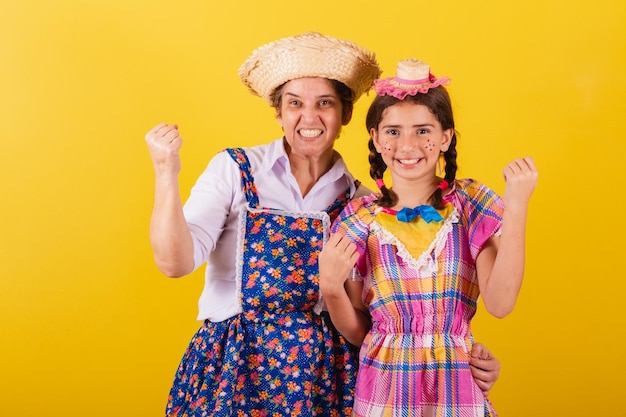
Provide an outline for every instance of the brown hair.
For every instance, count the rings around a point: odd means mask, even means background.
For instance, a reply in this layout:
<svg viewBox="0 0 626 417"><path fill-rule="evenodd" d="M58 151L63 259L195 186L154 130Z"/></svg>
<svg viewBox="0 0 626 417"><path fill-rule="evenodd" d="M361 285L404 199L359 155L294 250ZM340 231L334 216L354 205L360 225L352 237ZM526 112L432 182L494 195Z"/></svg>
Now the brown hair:
<svg viewBox="0 0 626 417"><path fill-rule="evenodd" d="M369 133L373 129L377 130L386 109L401 102L405 101L426 106L441 124L443 130L455 128L451 102L448 92L443 86L438 86L423 94L408 95L402 100L392 96L385 95L376 97L371 104L366 117L366 126ZM445 174L444 179L451 185L455 179L457 169L456 132L454 130L449 147L443 154L445 162ZM370 175L374 180L382 179L387 166L383 160L381 154L376 151L371 135L368 144L369 149ZM384 207L392 207L398 202L398 195L384 185L381 189L382 194L377 203ZM443 208L442 197L442 190L438 187L431 197L432 206L438 209Z"/></svg>

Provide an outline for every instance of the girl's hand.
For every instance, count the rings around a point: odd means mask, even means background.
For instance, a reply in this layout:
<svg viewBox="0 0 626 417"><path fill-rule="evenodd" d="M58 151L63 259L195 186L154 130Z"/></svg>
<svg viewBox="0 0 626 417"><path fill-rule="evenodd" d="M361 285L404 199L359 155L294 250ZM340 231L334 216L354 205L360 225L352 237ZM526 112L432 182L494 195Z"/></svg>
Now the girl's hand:
<svg viewBox="0 0 626 417"><path fill-rule="evenodd" d="M339 233L334 233L329 239L324 246L319 256L320 285L320 289L324 297L329 297L341 293L345 293L344 284L350 272L354 266L359 256L354 243L344 235Z"/></svg>
<svg viewBox="0 0 626 417"><path fill-rule="evenodd" d="M176 175L180 172L181 166L179 151L183 142L178 130L178 125L174 124L160 123L150 130L145 137L153 163L156 174L167 174Z"/></svg>
<svg viewBox="0 0 626 417"><path fill-rule="evenodd" d="M519 158L509 164L504 168L503 173L504 179L506 183L506 188L504 196L505 208L516 207L523 207L527 206L536 185L538 177L538 172L531 157Z"/></svg>

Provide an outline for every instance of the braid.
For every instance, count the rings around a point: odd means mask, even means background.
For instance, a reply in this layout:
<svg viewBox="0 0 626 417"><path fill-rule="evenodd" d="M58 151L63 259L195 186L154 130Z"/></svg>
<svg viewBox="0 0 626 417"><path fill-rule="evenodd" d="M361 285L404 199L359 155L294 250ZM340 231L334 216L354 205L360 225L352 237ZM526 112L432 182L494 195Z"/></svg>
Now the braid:
<svg viewBox="0 0 626 417"><path fill-rule="evenodd" d="M383 160L381 155L375 148L372 137L370 137L368 144L370 152L368 159L370 163L370 177L375 180L382 179L387 168L387 166ZM396 204L398 198L396 194L385 186L381 187L381 196L376 203L384 207L390 207Z"/></svg>
<svg viewBox="0 0 626 417"><path fill-rule="evenodd" d="M456 177L457 167L458 169L456 158L457 160L456 141L457 143L456 132L454 132L448 150L444 153L445 165L445 175L444 179L450 184L452 184Z"/></svg>
<svg viewBox="0 0 626 417"><path fill-rule="evenodd" d="M442 201L443 190L439 188L437 188L433 193L431 197L432 205L434 208L439 210L443 208L443 199Z"/></svg>
<svg viewBox="0 0 626 417"><path fill-rule="evenodd" d="M445 164L445 173L444 180L448 182L449 184L453 184L456 175L457 167L458 169L456 160L457 156L456 145L456 132L454 132L449 146L447 151L443 153ZM437 209L443 209L443 190L437 188L432 196L433 207Z"/></svg>

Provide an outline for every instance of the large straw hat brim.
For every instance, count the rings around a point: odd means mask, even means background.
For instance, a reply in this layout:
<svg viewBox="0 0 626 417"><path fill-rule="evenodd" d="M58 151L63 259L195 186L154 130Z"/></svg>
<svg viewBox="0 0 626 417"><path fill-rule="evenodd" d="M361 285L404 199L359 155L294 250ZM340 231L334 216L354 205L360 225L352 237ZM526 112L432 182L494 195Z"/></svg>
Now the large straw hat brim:
<svg viewBox="0 0 626 417"><path fill-rule="evenodd" d="M374 54L350 41L338 39L315 32L308 32L303 34L281 39L262 46L255 50L249 58L239 67L239 75L243 83L253 92L272 104L272 96L276 88L291 80L306 77L320 77L340 81L352 90L355 101L373 85L373 81L380 76L381 71Z"/></svg>

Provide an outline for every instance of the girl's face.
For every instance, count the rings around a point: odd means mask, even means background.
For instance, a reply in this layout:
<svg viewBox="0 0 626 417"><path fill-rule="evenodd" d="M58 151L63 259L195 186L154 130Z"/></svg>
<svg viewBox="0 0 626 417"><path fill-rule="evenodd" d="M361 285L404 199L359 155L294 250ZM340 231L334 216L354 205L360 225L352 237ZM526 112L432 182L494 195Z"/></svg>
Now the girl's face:
<svg viewBox="0 0 626 417"><path fill-rule="evenodd" d="M401 102L384 110L378 129L371 129L370 133L376 149L381 155L390 170L394 184L398 184L403 181L410 181L423 180L432 184L434 180L437 161L441 152L445 152L448 148L453 134L453 129L443 130L440 123L429 109L424 105L408 102Z"/></svg>
<svg viewBox="0 0 626 417"><path fill-rule="evenodd" d="M294 79L285 84L281 93L281 106L277 114L278 120L283 129L286 140L289 146L288 153L307 158L317 158L332 152L335 139L339 136L342 124L342 106L340 98L333 85L328 79L315 77Z"/></svg>

